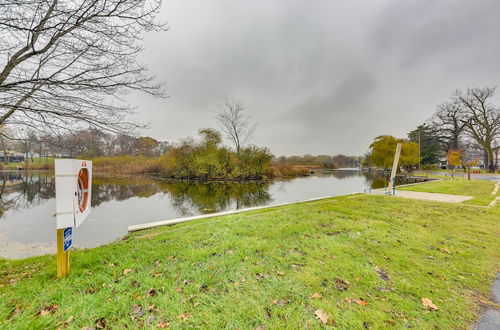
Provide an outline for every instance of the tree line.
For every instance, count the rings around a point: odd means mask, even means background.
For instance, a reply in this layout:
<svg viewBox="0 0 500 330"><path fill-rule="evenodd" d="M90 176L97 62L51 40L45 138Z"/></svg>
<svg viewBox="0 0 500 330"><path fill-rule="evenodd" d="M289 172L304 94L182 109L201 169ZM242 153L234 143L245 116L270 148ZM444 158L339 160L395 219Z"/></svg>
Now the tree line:
<svg viewBox="0 0 500 330"><path fill-rule="evenodd" d="M274 162L280 164L301 165L314 166L331 169L340 168L342 167L347 168L358 167L361 163L362 157L356 156L349 156L341 154L333 155L334 156L326 155L316 155L306 154L301 156L296 155L288 156L281 156L274 159Z"/></svg>
<svg viewBox="0 0 500 330"><path fill-rule="evenodd" d="M165 141L159 141L153 138L144 136L133 136L108 132L97 128L88 128L82 130L60 134L41 133L34 129L24 129L16 133L8 133L9 138L0 135L0 146L5 155L10 149L24 154L26 161L31 160L35 157L48 159L50 157L75 158L73 157L87 158L106 157L127 155L152 157L161 155L168 151L170 144Z"/></svg>
<svg viewBox="0 0 500 330"><path fill-rule="evenodd" d="M385 135L376 137L362 163L366 166L379 166L386 169L392 166L392 162L397 143L402 143L402 153L400 164L410 169L415 166L427 166L444 165L443 162L452 167L461 166L465 169L478 164L481 158L488 172L494 172L498 167L500 147L500 107L495 104L495 87L486 87L482 88L469 88L465 90L458 89L453 92L449 99L438 105L433 115L427 121L408 133L406 139Z"/></svg>
<svg viewBox="0 0 500 330"><path fill-rule="evenodd" d="M458 89L453 92L449 99L438 105L434 114L427 122L419 126L408 134L409 139L420 144L421 148L421 164L436 164L441 156L446 156L450 165L466 165L477 164L481 158L487 170L493 173L498 167L498 163L500 144L500 108L495 99L496 87L485 87L483 88L469 88L465 90Z"/></svg>

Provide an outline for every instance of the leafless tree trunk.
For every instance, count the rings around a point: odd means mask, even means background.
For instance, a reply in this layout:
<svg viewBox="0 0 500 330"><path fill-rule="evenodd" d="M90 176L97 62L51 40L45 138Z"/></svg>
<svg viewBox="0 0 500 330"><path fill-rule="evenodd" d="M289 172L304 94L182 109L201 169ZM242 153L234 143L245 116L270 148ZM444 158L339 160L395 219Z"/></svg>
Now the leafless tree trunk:
<svg viewBox="0 0 500 330"><path fill-rule="evenodd" d="M128 131L139 126L126 121L126 117L134 110L125 102L122 96L133 89L155 96L164 96L162 84L155 83L152 76L148 75L146 67L137 63L136 58L141 51L141 32L165 30L165 25L154 20L162 0L0 0L0 125L7 124L57 130L92 126L113 131Z"/></svg>
<svg viewBox="0 0 500 330"><path fill-rule="evenodd" d="M27 168L29 162L30 156L33 161L32 152L33 154L33 149L38 140L34 129L29 129L27 130L23 130L19 133L18 134L19 138L18 139L17 138L21 153L22 151L25 155L25 164Z"/></svg>
<svg viewBox="0 0 500 330"><path fill-rule="evenodd" d="M495 172L494 154L498 148L494 144L496 139L500 137L500 108L495 107L491 102L495 92L495 88L478 88L468 89L465 93L459 90L455 93L457 98L462 102L464 109L464 119L461 120L466 126L466 130L475 141L484 149L487 154L487 165L489 172Z"/></svg>
<svg viewBox="0 0 500 330"><path fill-rule="evenodd" d="M216 114L216 118L219 124L220 128L226 136L232 143L237 153L239 154L241 149L252 137L255 131L257 124L250 121L250 117L244 113L244 102L236 98L224 101L224 104L220 105Z"/></svg>
<svg viewBox="0 0 500 330"><path fill-rule="evenodd" d="M436 112L432 118L430 126L436 133L437 137L443 146L444 151L448 152L450 150L456 150L460 149L460 144L462 136L464 133L466 124L463 121L464 113L462 104L457 98L452 98L452 99L439 105Z"/></svg>

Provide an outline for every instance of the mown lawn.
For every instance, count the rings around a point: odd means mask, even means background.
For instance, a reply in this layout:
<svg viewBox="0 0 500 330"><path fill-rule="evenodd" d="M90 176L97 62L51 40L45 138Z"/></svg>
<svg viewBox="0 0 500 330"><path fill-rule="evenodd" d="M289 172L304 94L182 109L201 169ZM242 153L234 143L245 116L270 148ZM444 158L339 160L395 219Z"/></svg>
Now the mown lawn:
<svg viewBox="0 0 500 330"><path fill-rule="evenodd" d="M99 327L116 328L198 327L212 329L265 329L319 328L335 325L343 329L374 328L462 329L471 327L478 317L480 300L488 299L490 287L500 261L500 207L488 208L402 199L387 196L355 195L215 218L135 233L121 241L98 248L73 252L71 275L55 281L55 257L45 256L16 261L0 260L0 327L18 329ZM432 310L421 301L429 298L438 309Z"/></svg>
<svg viewBox="0 0 500 330"><path fill-rule="evenodd" d="M474 198L464 202L465 204L480 205L487 206L496 196L491 194L496 183L492 181L474 180L439 180L422 184L399 188L397 190L403 190L423 192L438 193L468 196L473 196Z"/></svg>

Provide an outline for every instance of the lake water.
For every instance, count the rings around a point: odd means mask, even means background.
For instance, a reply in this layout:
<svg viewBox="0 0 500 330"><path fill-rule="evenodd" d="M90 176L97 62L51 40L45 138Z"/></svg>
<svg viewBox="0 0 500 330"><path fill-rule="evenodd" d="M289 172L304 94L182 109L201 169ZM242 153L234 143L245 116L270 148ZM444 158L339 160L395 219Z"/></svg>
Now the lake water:
<svg viewBox="0 0 500 330"><path fill-rule="evenodd" d="M152 178L123 178L93 177L92 212L85 222L75 230L73 235L74 248L93 247L111 242L125 235L130 225L214 212L264 205L270 205L332 195L337 195L363 191L367 187L377 188L386 185L384 180L356 170L338 170L290 180L278 180L266 182L225 183L221 182L198 183L186 182L169 182ZM0 257L9 258L21 258L55 252L55 183L53 173L47 172L19 172L0 172L0 206L4 213L0 217Z"/></svg>

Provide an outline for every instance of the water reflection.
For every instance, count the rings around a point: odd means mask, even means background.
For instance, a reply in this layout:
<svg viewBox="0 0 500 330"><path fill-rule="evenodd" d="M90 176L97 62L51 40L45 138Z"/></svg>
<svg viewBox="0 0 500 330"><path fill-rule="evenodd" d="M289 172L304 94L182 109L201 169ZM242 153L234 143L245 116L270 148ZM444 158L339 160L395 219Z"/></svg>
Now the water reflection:
<svg viewBox="0 0 500 330"><path fill-rule="evenodd" d="M252 182L212 182L204 183L182 182L171 182L148 177L117 178L103 177L94 177L92 188L92 211L89 217L76 231L74 240L77 247L92 247L112 241L126 234L129 225L184 216L294 201L329 195L335 195L361 191L368 187L377 188L386 185L386 179L373 177L371 173L350 170L319 172L312 176L284 181ZM53 252L54 248L55 216L55 183L53 173L45 172L23 172L0 172L0 205L2 212L0 216L0 257L15 258Z"/></svg>
<svg viewBox="0 0 500 330"><path fill-rule="evenodd" d="M7 210L14 209L29 208L40 204L49 199L54 198L55 194L55 184L53 176L51 173L43 172L32 172L28 173L24 172L4 172L0 174L0 207L2 214Z"/></svg>

